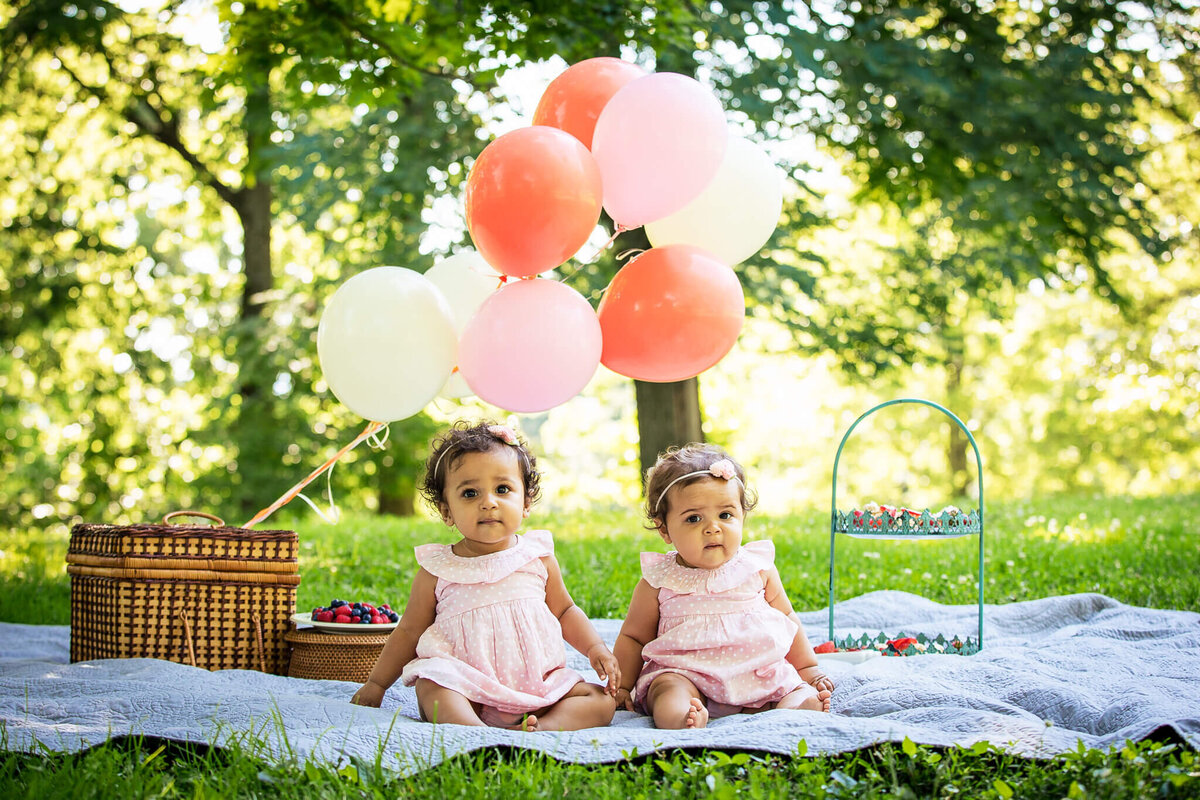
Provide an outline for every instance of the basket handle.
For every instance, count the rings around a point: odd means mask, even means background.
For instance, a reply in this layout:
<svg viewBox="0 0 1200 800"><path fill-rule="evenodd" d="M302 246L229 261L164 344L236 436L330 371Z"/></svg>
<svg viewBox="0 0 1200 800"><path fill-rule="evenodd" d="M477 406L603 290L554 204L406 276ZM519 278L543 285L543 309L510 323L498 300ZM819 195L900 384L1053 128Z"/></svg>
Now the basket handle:
<svg viewBox="0 0 1200 800"><path fill-rule="evenodd" d="M179 615L183 621L185 632L185 638L188 654L188 664L194 668L196 665L195 654L189 616L185 611Z"/></svg>
<svg viewBox="0 0 1200 800"><path fill-rule="evenodd" d="M255 626L256 645L259 667L259 671L266 673L265 654L261 614L254 613L251 618ZM183 623L185 631L185 638L188 654L188 665L195 667L196 663L190 620L189 616L185 611L179 615Z"/></svg>
<svg viewBox="0 0 1200 800"><path fill-rule="evenodd" d="M209 520L215 523L213 527L225 527L224 520L214 515L203 512L191 510L178 510L169 513L164 516L162 524L167 525L171 524L171 520L176 517L183 516L201 517Z"/></svg>
<svg viewBox="0 0 1200 800"><path fill-rule="evenodd" d="M252 618L255 625L257 652L260 672L266 673L265 657L261 616L257 613L253 613Z"/></svg>

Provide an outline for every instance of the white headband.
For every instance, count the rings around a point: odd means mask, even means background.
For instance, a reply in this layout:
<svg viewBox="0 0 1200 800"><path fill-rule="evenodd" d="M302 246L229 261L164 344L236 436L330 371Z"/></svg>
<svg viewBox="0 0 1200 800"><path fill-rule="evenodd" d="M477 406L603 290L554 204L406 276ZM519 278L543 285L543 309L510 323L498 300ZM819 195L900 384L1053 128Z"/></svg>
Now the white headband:
<svg viewBox="0 0 1200 800"><path fill-rule="evenodd" d="M695 471L678 476L667 485L657 499L653 513L657 514L662 502L670 488L680 481L693 477L700 476L718 477L727 480L735 480L744 487L742 481L738 478L734 464L729 459L721 459L711 464L707 469Z"/></svg>
<svg viewBox="0 0 1200 800"><path fill-rule="evenodd" d="M491 425L487 427L487 432L502 442L518 449L518 453L521 453L520 444L517 436L513 429L505 425ZM440 464L447 453L456 448L453 443L444 449L439 455L431 473L435 480Z"/></svg>

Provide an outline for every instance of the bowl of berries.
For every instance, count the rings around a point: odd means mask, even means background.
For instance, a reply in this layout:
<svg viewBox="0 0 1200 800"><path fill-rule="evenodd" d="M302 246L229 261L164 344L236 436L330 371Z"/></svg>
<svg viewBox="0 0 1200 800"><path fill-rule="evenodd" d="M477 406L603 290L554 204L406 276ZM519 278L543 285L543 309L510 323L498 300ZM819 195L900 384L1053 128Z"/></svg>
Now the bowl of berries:
<svg viewBox="0 0 1200 800"><path fill-rule="evenodd" d="M317 606L310 612L292 614L291 620L299 626L311 626L322 632L353 634L364 634L377 633L394 629L399 622L399 614L391 609L387 603L377 604L362 602L351 602L339 599L333 599L328 606Z"/></svg>

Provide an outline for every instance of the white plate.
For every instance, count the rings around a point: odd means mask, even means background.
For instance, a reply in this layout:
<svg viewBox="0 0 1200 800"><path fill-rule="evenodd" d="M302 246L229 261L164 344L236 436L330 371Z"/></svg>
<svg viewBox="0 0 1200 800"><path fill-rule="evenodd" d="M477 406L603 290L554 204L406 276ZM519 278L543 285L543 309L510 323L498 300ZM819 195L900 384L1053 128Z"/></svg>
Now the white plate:
<svg viewBox="0 0 1200 800"><path fill-rule="evenodd" d="M362 624L327 622L316 621L311 618L311 612L293 614L291 620L298 625L311 626L321 631L343 634L369 635L392 631L399 623Z"/></svg>
<svg viewBox="0 0 1200 800"><path fill-rule="evenodd" d="M818 663L825 661L838 661L853 664L860 663L878 657L882 657L882 653L877 650L871 649L863 649L865 650L847 651L839 651L831 653L820 653L816 654Z"/></svg>

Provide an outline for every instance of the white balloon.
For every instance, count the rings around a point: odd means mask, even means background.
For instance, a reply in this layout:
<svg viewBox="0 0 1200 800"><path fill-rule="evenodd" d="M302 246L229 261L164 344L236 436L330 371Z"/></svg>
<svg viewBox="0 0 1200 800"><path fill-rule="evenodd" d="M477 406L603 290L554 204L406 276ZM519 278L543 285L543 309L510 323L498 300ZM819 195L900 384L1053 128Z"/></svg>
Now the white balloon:
<svg viewBox="0 0 1200 800"><path fill-rule="evenodd" d="M501 284L501 275L487 263L479 253L472 249L465 249L437 263L423 274L444 294L454 315L457 335L461 335L462 331L481 304L498 289ZM458 372L453 372L439 393L443 398L456 399L471 396L473 392Z"/></svg>
<svg viewBox="0 0 1200 800"><path fill-rule="evenodd" d="M501 275L488 264L479 253L472 249L465 249L437 263L423 274L444 294L454 315L457 333L461 333L478 307L501 286Z"/></svg>
<svg viewBox="0 0 1200 800"><path fill-rule="evenodd" d="M449 399L459 399L469 397L474 395L474 393L466 382L459 371L452 373L440 391L438 396Z"/></svg>
<svg viewBox="0 0 1200 800"><path fill-rule="evenodd" d="M781 171L759 146L731 133L725 154L715 177L701 193L685 207L667 217L645 225L646 234L653 245L690 244L706 250L731 267L752 256L769 240L777 225L782 209L784 179Z"/></svg>
<svg viewBox="0 0 1200 800"><path fill-rule="evenodd" d="M317 333L318 355L325 380L337 398L354 412L371 421L388 422L411 417L436 397L457 361L457 337L453 314L443 294L424 276L410 269L388 266L366 270L345 281L330 299L321 317Z"/></svg>

